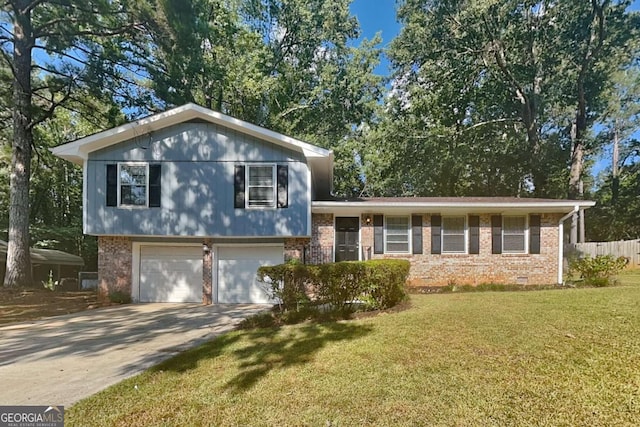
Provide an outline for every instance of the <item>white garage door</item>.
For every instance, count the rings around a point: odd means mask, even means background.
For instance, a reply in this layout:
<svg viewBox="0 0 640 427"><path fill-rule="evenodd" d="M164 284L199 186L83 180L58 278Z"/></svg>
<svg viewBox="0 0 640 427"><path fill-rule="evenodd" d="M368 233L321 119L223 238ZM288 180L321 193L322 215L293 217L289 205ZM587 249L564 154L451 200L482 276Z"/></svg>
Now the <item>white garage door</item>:
<svg viewBox="0 0 640 427"><path fill-rule="evenodd" d="M218 251L218 302L223 303L270 303L267 294L262 286L256 279L256 274L258 267L266 265L275 265L283 262L283 246L262 246L260 247L220 247Z"/></svg>
<svg viewBox="0 0 640 427"><path fill-rule="evenodd" d="M202 302L203 271L202 258L202 246L140 246L140 291L139 302Z"/></svg>

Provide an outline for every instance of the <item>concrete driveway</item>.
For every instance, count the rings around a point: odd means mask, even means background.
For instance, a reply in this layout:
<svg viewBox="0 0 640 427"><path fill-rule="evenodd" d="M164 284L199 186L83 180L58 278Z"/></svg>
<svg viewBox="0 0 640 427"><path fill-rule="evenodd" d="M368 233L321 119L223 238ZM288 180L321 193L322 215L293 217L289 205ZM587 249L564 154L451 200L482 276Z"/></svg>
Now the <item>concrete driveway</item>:
<svg viewBox="0 0 640 427"><path fill-rule="evenodd" d="M265 309L265 305L227 305L165 304L136 304L93 310L31 322L14 324L0 328L0 405L70 405L111 385L136 374L179 352L203 342L232 329L241 319Z"/></svg>

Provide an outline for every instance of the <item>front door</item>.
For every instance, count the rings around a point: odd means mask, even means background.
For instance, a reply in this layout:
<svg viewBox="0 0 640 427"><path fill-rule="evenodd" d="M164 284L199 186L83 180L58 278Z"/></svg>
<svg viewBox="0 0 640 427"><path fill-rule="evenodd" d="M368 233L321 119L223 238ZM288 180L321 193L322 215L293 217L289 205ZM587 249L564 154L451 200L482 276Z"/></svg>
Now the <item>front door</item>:
<svg viewBox="0 0 640 427"><path fill-rule="evenodd" d="M358 260L359 258L359 217L336 217L335 224L335 262L343 261Z"/></svg>

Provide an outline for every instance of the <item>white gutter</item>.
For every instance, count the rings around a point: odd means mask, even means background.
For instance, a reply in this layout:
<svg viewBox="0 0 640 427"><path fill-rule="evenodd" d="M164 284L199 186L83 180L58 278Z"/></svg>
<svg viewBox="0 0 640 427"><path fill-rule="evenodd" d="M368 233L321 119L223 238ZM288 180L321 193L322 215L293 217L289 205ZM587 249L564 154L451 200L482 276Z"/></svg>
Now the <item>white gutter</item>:
<svg viewBox="0 0 640 427"><path fill-rule="evenodd" d="M569 218L579 212L581 206L575 205L573 210L565 215L559 220L558 229L558 284L563 285L563 248L564 238L563 223Z"/></svg>
<svg viewBox="0 0 640 427"><path fill-rule="evenodd" d="M406 201L408 200L378 202L360 201L312 201L312 209L317 213L333 212L338 209L356 209L366 212L372 212L387 208L431 209L463 208L498 209L518 208L551 209L561 209L569 207L578 208L582 207L586 208L594 206L596 202L590 201L579 201L577 204L572 201L563 200L553 201L527 201L527 199L520 199L523 201L494 201L490 200L486 201L466 201L462 197L460 200L442 201Z"/></svg>

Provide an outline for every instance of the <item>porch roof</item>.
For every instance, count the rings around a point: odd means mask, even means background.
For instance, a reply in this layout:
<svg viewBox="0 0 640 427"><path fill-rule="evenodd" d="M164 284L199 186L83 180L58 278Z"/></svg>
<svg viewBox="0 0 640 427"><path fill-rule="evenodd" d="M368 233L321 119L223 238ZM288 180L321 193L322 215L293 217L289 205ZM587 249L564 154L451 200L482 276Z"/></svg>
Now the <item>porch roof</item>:
<svg viewBox="0 0 640 427"><path fill-rule="evenodd" d="M500 197L376 197L372 198L337 199L312 202L312 213L352 214L375 213L509 213L568 213L574 210L586 209L595 205L595 201L582 200Z"/></svg>

